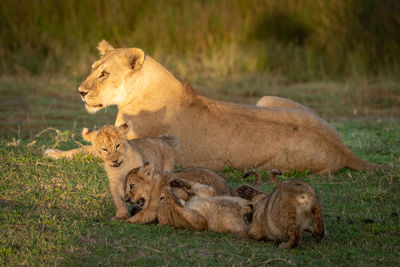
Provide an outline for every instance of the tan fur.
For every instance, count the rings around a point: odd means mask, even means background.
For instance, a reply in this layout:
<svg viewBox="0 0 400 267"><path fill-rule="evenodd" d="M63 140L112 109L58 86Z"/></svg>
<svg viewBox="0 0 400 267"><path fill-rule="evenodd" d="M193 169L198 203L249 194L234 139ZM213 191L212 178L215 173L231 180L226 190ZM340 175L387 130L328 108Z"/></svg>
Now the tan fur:
<svg viewBox="0 0 400 267"><path fill-rule="evenodd" d="M104 40L98 45L102 57L92 65L92 72L80 86L79 90L88 112L95 112L109 105L117 105L119 110L114 125L118 126L130 120L134 122L133 130L128 135L129 139L154 136L167 132L177 137L181 144L177 150L177 164L186 167L205 167L213 169L220 169L225 165L245 169L260 167L265 169L278 168L286 171L294 169L301 171L307 169L319 173L332 173L344 167L361 170L378 167L355 156L345 145L338 134L328 123L306 108L298 108L298 104L286 106L289 101L275 101L277 105L269 107L260 107L228 103L211 100L201 96L189 85L179 80L155 60L137 48L125 48L115 49ZM76 153L85 149L90 152L91 148L82 148L66 152L55 150L46 150L45 154L53 158L70 157Z"/></svg>
<svg viewBox="0 0 400 267"><path fill-rule="evenodd" d="M275 96L263 96L256 104L256 106L263 107L267 107L271 108L272 107L279 108L296 109L303 110L309 112L315 113L313 110L305 106L291 100Z"/></svg>
<svg viewBox="0 0 400 267"><path fill-rule="evenodd" d="M127 133L130 127L125 124L118 127L110 125L105 125L98 131L92 131L85 128L81 133L84 139L92 143L95 152L103 158L104 162L104 166L108 176L111 191L116 209L116 214L114 219L124 219L129 217L128 209L124 199L124 184L126 176L131 169L143 165L144 162L151 161L156 168L163 170L172 170L175 162L175 153L173 147L177 145L178 141L175 137L169 136L163 136L156 138L143 138L127 141Z"/></svg>
<svg viewBox="0 0 400 267"><path fill-rule="evenodd" d="M153 163L146 163L144 166L136 168L130 171L126 178L125 195L125 201L134 204L139 202L141 210L128 219L128 222L133 223L148 223L154 221L157 217L160 205L160 199L166 187L172 179L184 179L196 182L198 183L198 187L197 192L202 192L203 189L205 195L213 194L220 195L230 194L231 190L224 179L220 176L207 169L197 168L188 169L177 172L172 172L156 170L155 171ZM174 192L183 198L187 198L187 194L181 190L177 190L180 192ZM209 193L211 189L213 193Z"/></svg>
<svg viewBox="0 0 400 267"><path fill-rule="evenodd" d="M281 242L279 247L288 249L297 247L300 244L303 230L312 232L318 242L324 237L325 231L321 205L318 197L314 189L307 183L301 180L289 180L281 182L274 176L280 172L272 171L272 181L278 186L273 193L269 196L259 190L246 186L242 186L237 189L239 195L251 201L254 206L253 218L246 235L256 240L263 239ZM314 227L307 225L311 219Z"/></svg>
<svg viewBox="0 0 400 267"><path fill-rule="evenodd" d="M227 196L216 196L213 192L213 188L209 186L204 185L194 182L182 179L175 179L170 182L171 187L166 187L164 191L165 197L162 201L160 211L158 215L158 220L161 225L166 224L176 227L191 229L198 231L209 230L222 233L226 232L243 236L246 232L251 216L252 209L249 201L239 197ZM177 187L186 191L190 198L182 200L175 195L172 189ZM209 187L208 191L203 187Z"/></svg>

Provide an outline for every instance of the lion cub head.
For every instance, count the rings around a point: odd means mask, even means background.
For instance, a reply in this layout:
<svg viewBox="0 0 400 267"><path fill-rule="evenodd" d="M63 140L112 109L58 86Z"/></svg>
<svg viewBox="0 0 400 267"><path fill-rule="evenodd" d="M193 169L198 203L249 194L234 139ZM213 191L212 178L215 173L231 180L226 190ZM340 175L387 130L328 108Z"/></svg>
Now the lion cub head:
<svg viewBox="0 0 400 267"><path fill-rule="evenodd" d="M115 104L117 105L124 101L127 98L125 89L125 85L129 83L133 78L142 65L145 60L145 53L140 48L126 48L114 49L107 41L103 40L98 45L101 57L101 58L93 63L91 72L78 89L82 99L88 112L94 113L106 106Z"/></svg>
<svg viewBox="0 0 400 267"><path fill-rule="evenodd" d="M146 162L143 166L132 169L128 174L126 178L125 193L125 201L131 204L136 204L138 208L143 210L147 208L152 195L155 193L153 189L156 183L153 179L154 172L154 168L152 164Z"/></svg>
<svg viewBox="0 0 400 267"><path fill-rule="evenodd" d="M127 140L127 135L129 128L129 122L118 127L107 125L103 126L100 130L96 131L90 130L85 127L82 131L82 136L86 141L91 142L94 148L104 161L104 163L112 167L118 167L122 164L124 157L124 153L128 145Z"/></svg>

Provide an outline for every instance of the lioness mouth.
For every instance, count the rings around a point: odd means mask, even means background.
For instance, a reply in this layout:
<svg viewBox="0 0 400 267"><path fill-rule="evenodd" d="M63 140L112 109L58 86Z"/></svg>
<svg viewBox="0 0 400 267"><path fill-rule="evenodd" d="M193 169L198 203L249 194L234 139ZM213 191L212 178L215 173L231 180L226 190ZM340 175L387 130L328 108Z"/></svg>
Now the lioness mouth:
<svg viewBox="0 0 400 267"><path fill-rule="evenodd" d="M113 167L119 167L122 163L122 159L121 161L112 165L109 166Z"/></svg>
<svg viewBox="0 0 400 267"><path fill-rule="evenodd" d="M100 108L104 106L102 104L94 105L95 106L91 105L89 105L86 101L85 104L91 107Z"/></svg>
<svg viewBox="0 0 400 267"><path fill-rule="evenodd" d="M87 101L83 99L83 96L82 99L85 104L86 105L91 107L100 108L104 106L101 104L95 105L91 105L86 102Z"/></svg>

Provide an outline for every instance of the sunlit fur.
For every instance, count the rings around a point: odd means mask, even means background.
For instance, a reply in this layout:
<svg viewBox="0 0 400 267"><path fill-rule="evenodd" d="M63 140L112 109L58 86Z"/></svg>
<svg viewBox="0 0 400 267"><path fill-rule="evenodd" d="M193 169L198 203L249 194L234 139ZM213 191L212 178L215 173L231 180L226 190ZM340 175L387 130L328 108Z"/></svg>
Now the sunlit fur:
<svg viewBox="0 0 400 267"><path fill-rule="evenodd" d="M303 230L310 231L318 242L324 237L325 232L324 221L322 215L322 208L318 196L313 188L307 182L300 180L288 180L281 182L275 177L276 173L273 172L271 179L278 186L270 196L257 189L245 185L238 188L237 191L241 197L248 199L254 207L253 218L246 235L251 238L258 240L263 239L280 242L279 247L287 249L298 247L301 241ZM311 220L314 226L308 225Z"/></svg>
<svg viewBox="0 0 400 267"><path fill-rule="evenodd" d="M104 40L98 45L102 57L92 65L92 71L79 88L88 111L93 112L110 105L118 105L118 110L115 125L119 126L130 120L134 122L133 130L127 135L129 139L160 135L167 132L177 137L181 144L177 150L177 164L186 167L205 167L213 169L222 169L226 164L236 168L249 169L255 167L267 169L276 168L286 171L294 169L301 171L307 169L317 173L331 173L346 167L359 170L365 170L378 167L355 156L343 142L337 132L326 122L309 109L294 102L280 98L270 98L259 106L241 105L211 100L198 94L190 85L178 79L154 59L147 55L140 48L123 48L115 49ZM56 150L46 150L45 155L56 158L72 155L81 150L76 150L64 153Z"/></svg>
<svg viewBox="0 0 400 267"><path fill-rule="evenodd" d="M111 191L116 209L116 214L114 219L124 219L129 217L128 209L124 199L125 190L124 185L126 176L131 169L142 166L144 162L151 161L156 168L163 170L172 170L175 163L175 156L174 147L178 145L178 141L175 137L166 135L153 138L143 138L127 141L127 134L129 130L129 125L122 125L118 127L110 125L105 125L98 131L92 131L85 128L82 132L83 138L91 143L96 153L101 156L104 161L104 166L108 176Z"/></svg>

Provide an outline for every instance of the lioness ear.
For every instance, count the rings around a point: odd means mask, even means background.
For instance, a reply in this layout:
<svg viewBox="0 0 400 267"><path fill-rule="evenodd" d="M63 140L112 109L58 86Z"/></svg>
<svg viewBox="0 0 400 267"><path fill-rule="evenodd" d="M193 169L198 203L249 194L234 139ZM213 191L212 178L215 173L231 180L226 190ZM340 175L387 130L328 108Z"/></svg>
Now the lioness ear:
<svg viewBox="0 0 400 267"><path fill-rule="evenodd" d="M84 128L82 131L82 135L83 139L89 142L93 142L97 136L97 131L93 131L88 129L89 128Z"/></svg>
<svg viewBox="0 0 400 267"><path fill-rule="evenodd" d="M145 162L143 166L141 167L139 171L139 175L150 180L153 175L154 171L154 165L148 162Z"/></svg>
<svg viewBox="0 0 400 267"><path fill-rule="evenodd" d="M100 41L97 47L99 51L101 56L102 56L108 52L109 51L114 50L114 47L107 42L107 41L103 39L104 40Z"/></svg>
<svg viewBox="0 0 400 267"><path fill-rule="evenodd" d="M146 56L143 50L138 48L131 48L130 50L129 48L128 57L129 61L128 63L131 69L135 71L141 68Z"/></svg>

